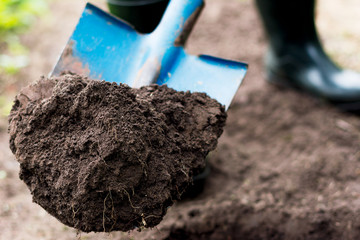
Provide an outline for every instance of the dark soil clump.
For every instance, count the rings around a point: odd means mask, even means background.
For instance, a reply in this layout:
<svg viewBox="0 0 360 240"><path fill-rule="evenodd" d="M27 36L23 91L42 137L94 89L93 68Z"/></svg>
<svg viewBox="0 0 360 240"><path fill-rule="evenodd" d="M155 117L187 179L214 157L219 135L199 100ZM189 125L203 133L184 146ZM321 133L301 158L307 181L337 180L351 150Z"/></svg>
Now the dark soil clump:
<svg viewBox="0 0 360 240"><path fill-rule="evenodd" d="M92 80L77 75L67 74L57 78L43 79L23 90L17 97L9 118L10 146L20 164L20 177L28 186L33 196L33 201L40 205L63 223L86 232L95 231L126 231L139 227L153 227L161 221L167 210L181 195L192 181L192 177L200 172L205 164L204 160L207 154L216 147L217 141L223 130L226 118L226 113L220 104L203 93L178 92L165 86L152 85L138 89L133 89L125 85Z"/></svg>

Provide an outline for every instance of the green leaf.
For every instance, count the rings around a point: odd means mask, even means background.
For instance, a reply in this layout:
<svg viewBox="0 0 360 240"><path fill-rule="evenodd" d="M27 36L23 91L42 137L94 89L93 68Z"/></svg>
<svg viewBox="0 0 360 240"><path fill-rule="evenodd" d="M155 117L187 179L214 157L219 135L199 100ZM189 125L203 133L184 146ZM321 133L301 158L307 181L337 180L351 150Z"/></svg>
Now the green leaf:
<svg viewBox="0 0 360 240"><path fill-rule="evenodd" d="M21 68L27 65L28 61L26 56L28 52L26 48L21 43L18 36L28 30L32 24L36 21L37 17L47 12L48 11L47 0L0 0L0 66L0 71L10 74L16 73Z"/></svg>

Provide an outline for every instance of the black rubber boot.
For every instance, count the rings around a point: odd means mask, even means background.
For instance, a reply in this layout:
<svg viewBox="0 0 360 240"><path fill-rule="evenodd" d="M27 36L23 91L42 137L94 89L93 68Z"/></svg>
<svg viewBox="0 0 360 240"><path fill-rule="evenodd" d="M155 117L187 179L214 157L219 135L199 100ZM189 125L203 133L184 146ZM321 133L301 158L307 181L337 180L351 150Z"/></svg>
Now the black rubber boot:
<svg viewBox="0 0 360 240"><path fill-rule="evenodd" d="M268 53L265 59L266 68L268 80L272 83L289 86L300 89L333 103L344 110L357 112L360 111L360 74L352 71L340 69L326 54L323 49L319 40L314 21L315 0L255 0L263 22L265 30L268 36L270 45Z"/></svg>
<svg viewBox="0 0 360 240"><path fill-rule="evenodd" d="M109 9L111 13L120 18L131 24L138 31L142 33L149 33L153 31L156 27L160 21L165 10L168 4L169 0L107 0Z"/></svg>
<svg viewBox="0 0 360 240"><path fill-rule="evenodd" d="M202 193L205 187L206 181L211 172L210 166L207 160L206 161L206 165L202 172L193 177L193 181L192 183L181 196L181 200L193 199Z"/></svg>

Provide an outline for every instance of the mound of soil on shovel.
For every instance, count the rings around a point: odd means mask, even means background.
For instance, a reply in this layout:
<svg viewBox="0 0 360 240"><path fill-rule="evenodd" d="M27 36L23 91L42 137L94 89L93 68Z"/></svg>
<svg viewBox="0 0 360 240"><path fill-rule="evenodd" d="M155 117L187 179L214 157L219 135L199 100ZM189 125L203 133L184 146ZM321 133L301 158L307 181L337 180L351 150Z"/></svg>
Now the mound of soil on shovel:
<svg viewBox="0 0 360 240"><path fill-rule="evenodd" d="M216 147L217 141L222 132L226 117L223 106L203 93L178 92L165 86L152 85L138 89L133 89L125 85L93 80L73 74L66 74L60 77L41 80L25 89L17 96L9 118L10 146L20 164L20 177L28 186L33 196L33 200L63 223L85 232L96 231L103 231L107 232L117 230L126 231L139 227L153 227L161 221L168 207L178 199L192 181L192 177L197 174L204 168L206 155Z"/></svg>

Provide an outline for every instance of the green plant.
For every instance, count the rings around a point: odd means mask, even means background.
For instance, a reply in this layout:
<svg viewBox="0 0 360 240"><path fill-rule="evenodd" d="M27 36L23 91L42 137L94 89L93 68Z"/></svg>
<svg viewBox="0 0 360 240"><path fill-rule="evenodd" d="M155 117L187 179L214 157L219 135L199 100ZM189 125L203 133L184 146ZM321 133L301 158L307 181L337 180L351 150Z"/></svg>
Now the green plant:
<svg viewBox="0 0 360 240"><path fill-rule="evenodd" d="M28 30L30 26L34 23L37 17L47 11L47 0L1 0L0 3L0 72L4 72L10 74L16 73L20 68L26 66L28 62L27 55L27 49L21 43L19 36L23 33Z"/></svg>

